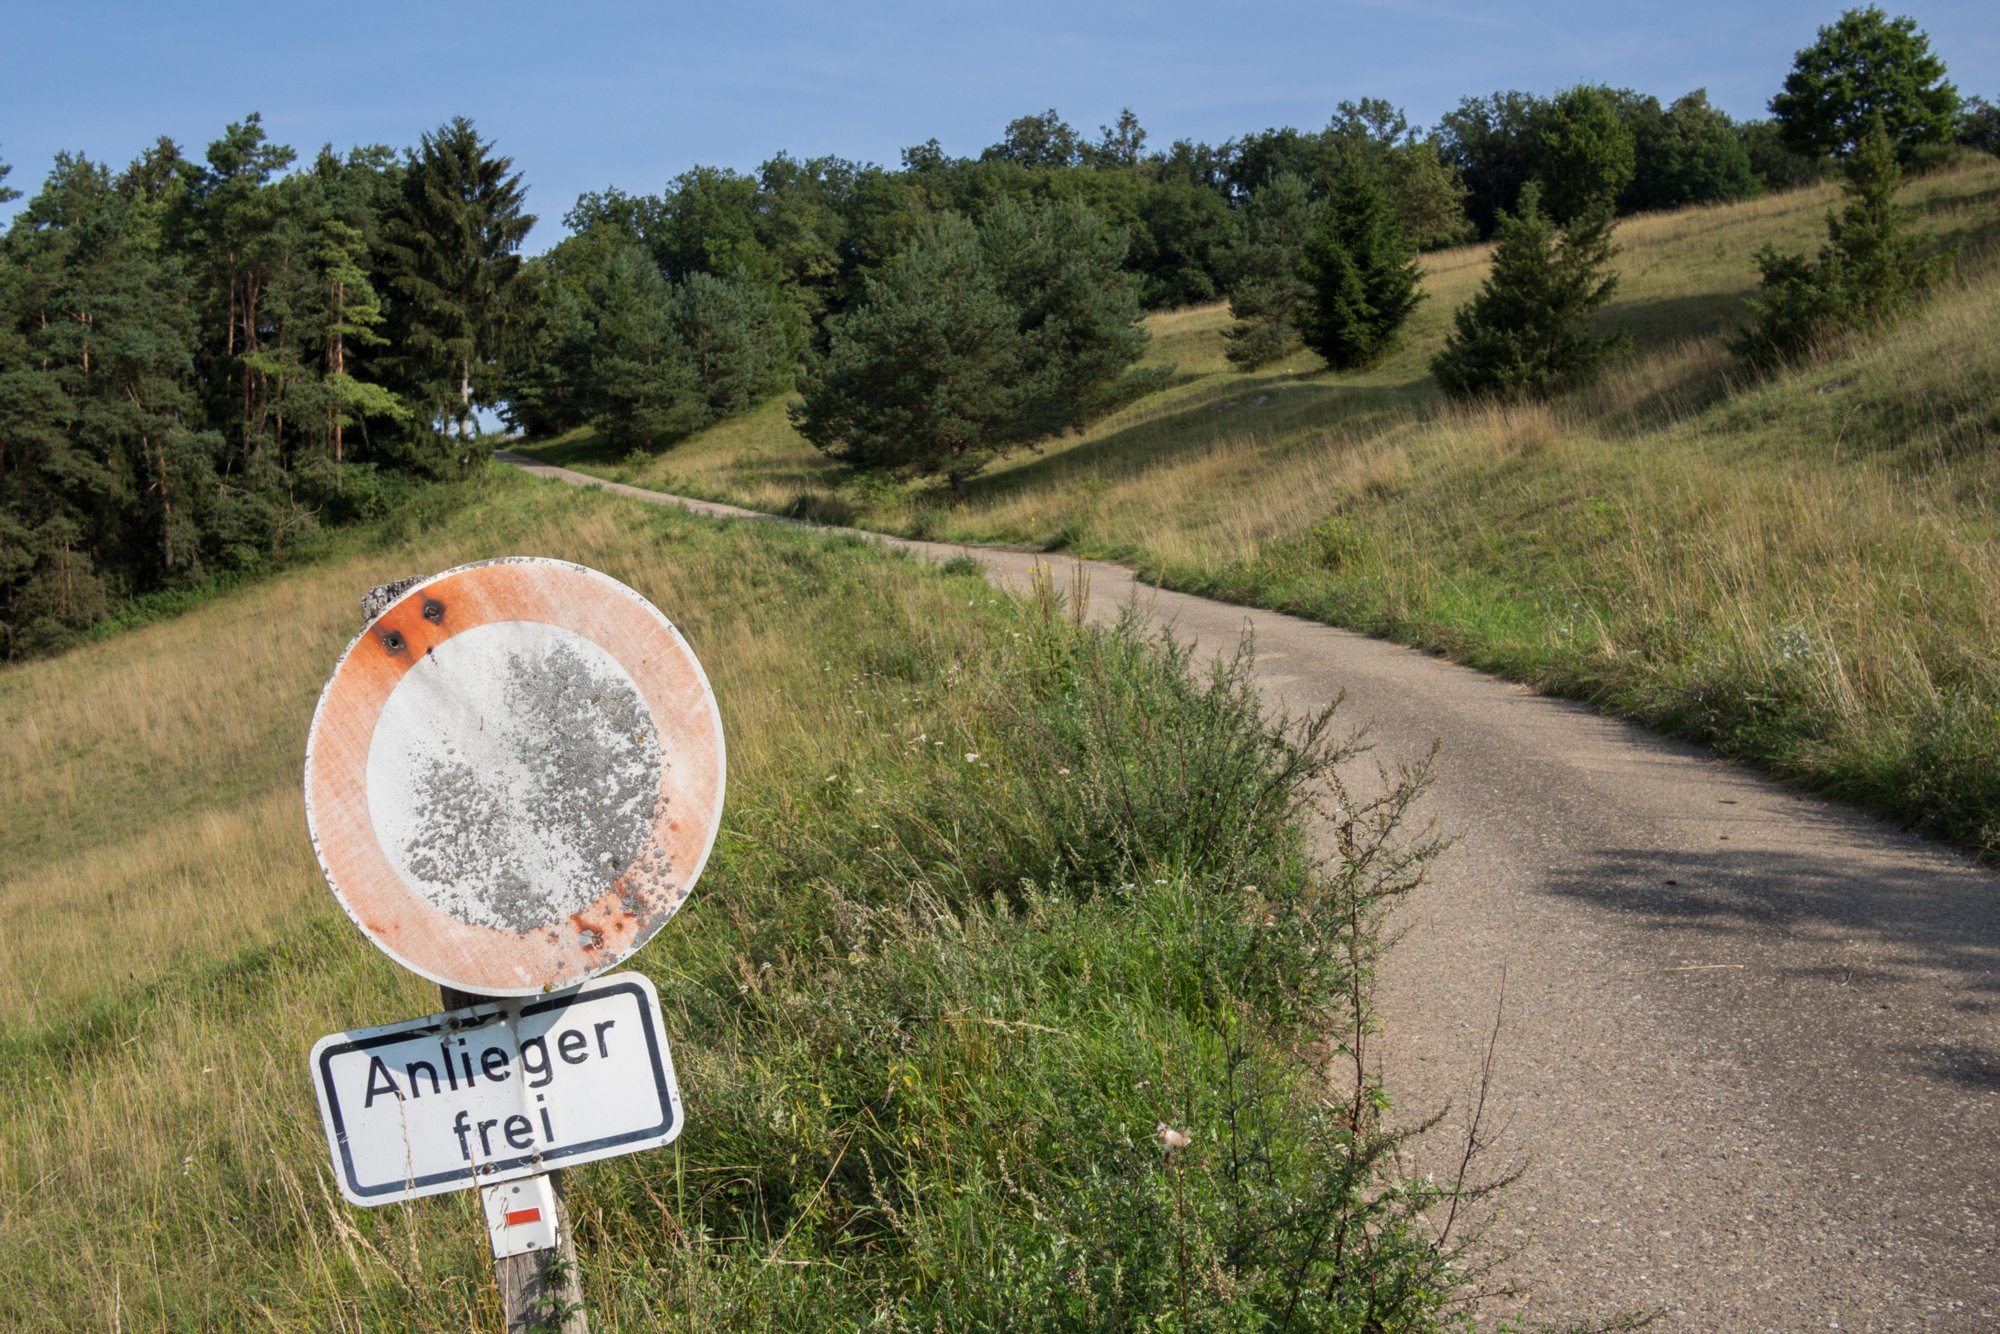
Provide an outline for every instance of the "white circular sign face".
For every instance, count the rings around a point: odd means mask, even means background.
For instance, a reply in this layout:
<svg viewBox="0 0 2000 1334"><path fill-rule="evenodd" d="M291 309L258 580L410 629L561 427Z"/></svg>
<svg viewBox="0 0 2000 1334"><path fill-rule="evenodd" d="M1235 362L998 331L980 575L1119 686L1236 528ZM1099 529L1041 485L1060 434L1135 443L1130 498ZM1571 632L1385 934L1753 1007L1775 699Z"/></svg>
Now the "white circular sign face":
<svg viewBox="0 0 2000 1334"><path fill-rule="evenodd" d="M394 958L439 983L486 994L524 994L577 983L628 956L683 902L712 845L722 808L723 750L719 718L700 666L667 619L631 589L594 571L553 561L516 559L463 567L421 582L401 595L351 644L322 695L307 753L307 812L322 867L350 916Z"/></svg>
<svg viewBox="0 0 2000 1334"><path fill-rule="evenodd" d="M497 622L474 628L434 648L424 670L407 673L391 693L376 724L367 762L367 787L376 838L404 881L446 914L477 925L523 931L582 910L608 889L646 846L658 797L662 757L642 696L630 677L606 651L568 630L531 622Z"/></svg>

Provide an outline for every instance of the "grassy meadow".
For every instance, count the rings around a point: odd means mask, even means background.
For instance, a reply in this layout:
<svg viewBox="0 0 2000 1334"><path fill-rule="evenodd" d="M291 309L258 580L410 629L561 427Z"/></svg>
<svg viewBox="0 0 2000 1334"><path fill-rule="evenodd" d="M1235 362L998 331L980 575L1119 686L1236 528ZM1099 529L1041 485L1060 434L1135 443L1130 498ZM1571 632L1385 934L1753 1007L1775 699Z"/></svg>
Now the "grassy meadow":
<svg viewBox="0 0 2000 1334"><path fill-rule="evenodd" d="M1213 306L1152 317L1153 358L1178 365L1177 383L1080 434L1001 463L953 505L935 488L890 485L834 468L789 430L781 401L652 457L612 458L586 433L529 447L543 458L630 482L810 517L948 539L1013 544L1128 560L1164 584L1313 616L1404 640L1639 718L1986 851L2000 853L2000 780L1989 758L2000 745L2000 528L2000 339L2000 162L1978 158L1907 183L1903 200L1942 241L1960 247L1959 277L1906 321L1765 381L1749 379L1723 346L1757 285L1756 249L1816 250L1842 194L1834 184L1733 205L1630 218L1617 228L1619 288L1600 325L1630 333L1635 353L1589 391L1549 406L1465 407L1444 402L1427 372L1456 307L1472 297L1488 266L1486 246L1426 256L1426 300L1399 350L1366 374L1332 375L1309 353L1250 375L1230 370L1221 356L1227 311Z"/></svg>
<svg viewBox="0 0 2000 1334"><path fill-rule="evenodd" d="M659 983L690 1121L673 1148L573 1170L570 1198L593 1329L1149 1328L1428 1329L1447 1323L1477 1272L1452 1184L1404 1180L1365 1051L1378 915L1421 875L1427 849L1396 829L1421 775L1394 773L1376 798L1339 794L1339 860L1308 859L1296 819L1347 751L1330 716L1283 730L1260 714L1240 661L1205 673L1137 626L1083 630L1053 588L1025 605L853 538L701 519L498 471L437 493L314 564L50 660L0 670L0 1076L0 1327L15 1329L480 1330L499 1321L476 1200L465 1194L359 1211L334 1195L305 1060L319 1035L434 1011L437 992L380 955L343 917L314 867L303 824L299 766L312 705L373 584L503 552L546 553L596 566L636 586L680 624L714 681L730 743L730 802L712 863L689 905L634 962Z"/></svg>

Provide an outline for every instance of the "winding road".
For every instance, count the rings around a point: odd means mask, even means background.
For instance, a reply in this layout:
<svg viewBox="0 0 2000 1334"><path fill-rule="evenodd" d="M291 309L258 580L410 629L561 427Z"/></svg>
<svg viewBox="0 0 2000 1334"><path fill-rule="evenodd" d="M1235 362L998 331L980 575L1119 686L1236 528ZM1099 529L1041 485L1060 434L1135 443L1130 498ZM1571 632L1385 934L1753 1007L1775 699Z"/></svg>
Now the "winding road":
<svg viewBox="0 0 2000 1334"><path fill-rule="evenodd" d="M1131 597L1205 652L1226 650L1254 631L1258 678L1272 706L1300 715L1345 692L1344 717L1367 722L1379 754L1414 757L1443 743L1428 810L1455 843L1402 912L1380 995L1384 1079L1406 1121L1446 1110L1425 1151L1448 1171L1489 1043L1498 1031L1484 1120L1488 1169L1523 1168L1486 1236L1513 1255L1498 1273L1514 1290L1480 1309L1558 1325L1651 1313L1666 1330L2000 1330L2000 877L1958 854L1635 727L1415 651L1295 618L1148 588L1121 566L1086 561L1093 613L1106 618ZM1004 586L1024 589L1037 562L1068 572L1071 559L880 538L937 558L970 553ZM510 454L501 457L534 474L721 516L772 517L614 484Z"/></svg>

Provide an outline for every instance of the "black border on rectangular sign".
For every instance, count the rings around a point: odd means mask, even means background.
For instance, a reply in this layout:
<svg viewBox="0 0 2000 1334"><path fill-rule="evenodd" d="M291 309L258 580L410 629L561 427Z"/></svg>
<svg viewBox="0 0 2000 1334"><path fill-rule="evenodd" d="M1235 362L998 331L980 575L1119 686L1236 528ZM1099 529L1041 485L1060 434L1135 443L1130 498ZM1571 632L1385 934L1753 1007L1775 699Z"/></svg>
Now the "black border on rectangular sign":
<svg viewBox="0 0 2000 1334"><path fill-rule="evenodd" d="M629 975L614 981L600 982L521 1006L516 1012L504 1004L494 1005L484 1021L470 1026L437 1021L417 1027L393 1025L352 1041L323 1040L314 1052L314 1077L320 1091L328 1137L340 1165L342 1193L354 1204L375 1205L490 1184L546 1172L570 1163L593 1160L670 1142L682 1128L677 1090L668 1072L655 991ZM491 1160L465 1169L401 1179L391 1185L363 1186L356 1180L346 1129L330 1072L332 1058L429 1035L461 1031L513 1012L519 1019L565 1009L584 999L619 995L632 994L641 1009L656 1094L666 1113L661 1123L641 1130L589 1141L551 1152ZM477 1013L488 1008L484 1004L449 1014Z"/></svg>

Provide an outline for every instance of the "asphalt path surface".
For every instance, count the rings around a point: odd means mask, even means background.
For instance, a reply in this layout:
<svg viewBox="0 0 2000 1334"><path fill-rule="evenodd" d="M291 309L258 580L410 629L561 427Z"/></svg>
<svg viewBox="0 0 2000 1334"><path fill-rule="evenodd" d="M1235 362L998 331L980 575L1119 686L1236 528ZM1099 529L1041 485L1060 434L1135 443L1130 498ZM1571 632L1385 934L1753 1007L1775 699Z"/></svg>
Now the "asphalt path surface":
<svg viewBox="0 0 2000 1334"><path fill-rule="evenodd" d="M1258 680L1272 707L1304 715L1344 692L1343 717L1367 725L1379 756L1418 758L1437 740L1443 749L1426 810L1455 842L1405 908L1380 992L1382 1074L1404 1120L1445 1114L1420 1152L1440 1172L1453 1166L1490 1040L1494 1051L1483 1122L1488 1173L1521 1167L1486 1235L1514 1292L1481 1305L1482 1326L1505 1314L1560 1326L1641 1312L1667 1330L2000 1330L2000 878L1958 854L1635 727L1415 651L1316 623L1149 588L1116 564L882 538L937 559L969 553L1003 586L1022 590L1039 562L1067 586L1081 565L1099 618L1133 598L1203 652L1228 650L1253 632ZM722 516L770 517L640 490L506 455L539 475Z"/></svg>

